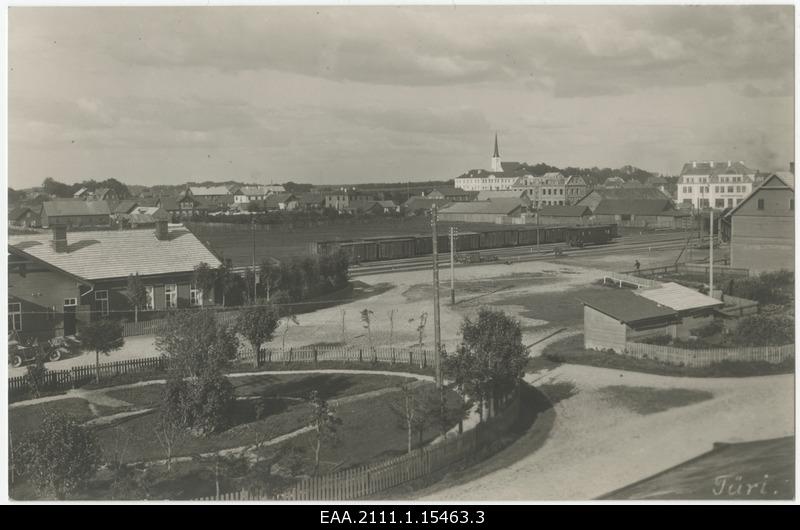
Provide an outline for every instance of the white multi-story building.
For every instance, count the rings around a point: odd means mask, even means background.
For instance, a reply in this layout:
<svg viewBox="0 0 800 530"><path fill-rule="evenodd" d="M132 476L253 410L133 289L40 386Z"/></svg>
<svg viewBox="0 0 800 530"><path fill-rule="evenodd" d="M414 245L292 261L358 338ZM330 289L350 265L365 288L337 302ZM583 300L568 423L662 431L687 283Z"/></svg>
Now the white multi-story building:
<svg viewBox="0 0 800 530"><path fill-rule="evenodd" d="M694 161L684 164L677 186L677 202L681 204L690 204L694 209L715 208L720 209L737 206L749 195L759 182L758 172L745 166L742 161L714 162L716 161L700 162Z"/></svg>
<svg viewBox="0 0 800 530"><path fill-rule="evenodd" d="M454 179L454 186L463 190L480 192L503 191L511 191L526 192L534 208L555 205L570 205L575 203L588 191L585 181L580 177L567 177L559 172L552 172L541 175L533 175L526 164L517 162L502 162L499 154L498 141L496 135L493 155L491 159L491 170L476 169Z"/></svg>

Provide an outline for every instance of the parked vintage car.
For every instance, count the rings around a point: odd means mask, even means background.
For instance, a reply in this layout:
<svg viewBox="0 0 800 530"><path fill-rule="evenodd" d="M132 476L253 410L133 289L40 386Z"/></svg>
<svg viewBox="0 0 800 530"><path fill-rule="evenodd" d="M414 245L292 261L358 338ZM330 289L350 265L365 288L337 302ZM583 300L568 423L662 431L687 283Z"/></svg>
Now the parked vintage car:
<svg viewBox="0 0 800 530"><path fill-rule="evenodd" d="M9 364L13 367L19 367L27 363L34 362L38 355L43 355L47 361L57 361L68 356L76 354L80 351L80 341L74 336L55 337L45 341L40 341L36 339L26 341L21 339L15 334L10 334L8 341L8 358Z"/></svg>

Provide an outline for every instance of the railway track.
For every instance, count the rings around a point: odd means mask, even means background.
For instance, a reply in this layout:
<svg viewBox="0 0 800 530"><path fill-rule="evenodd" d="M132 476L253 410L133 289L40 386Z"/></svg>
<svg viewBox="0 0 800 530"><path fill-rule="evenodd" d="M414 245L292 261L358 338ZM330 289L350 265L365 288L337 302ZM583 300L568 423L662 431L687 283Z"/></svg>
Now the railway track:
<svg viewBox="0 0 800 530"><path fill-rule="evenodd" d="M634 252L639 251L652 251L677 250L684 247L687 239L674 237L655 240L618 241L609 244L566 249L559 259L568 258L572 256L601 256ZM564 248L563 244L541 245L537 252L536 247L512 247L483 250L478 252L482 258L489 260L478 263L456 263L456 267L485 264L497 264L498 262L511 261L512 263L534 261L550 261L556 258L553 254L553 249L559 246ZM426 256L417 258L376 262L350 268L350 277L354 277L395 272L406 272L428 270L431 265L431 256ZM449 266L449 253L440 254L440 267Z"/></svg>

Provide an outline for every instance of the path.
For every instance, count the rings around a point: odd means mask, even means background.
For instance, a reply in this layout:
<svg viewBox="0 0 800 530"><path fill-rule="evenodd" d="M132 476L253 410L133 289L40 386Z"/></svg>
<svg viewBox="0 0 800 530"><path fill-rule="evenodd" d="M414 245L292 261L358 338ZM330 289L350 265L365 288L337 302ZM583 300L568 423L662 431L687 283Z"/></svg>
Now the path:
<svg viewBox="0 0 800 530"><path fill-rule="evenodd" d="M669 377L576 365L562 365L548 373L527 374L526 379L541 388L551 383L574 384L574 395L557 403L555 422L544 445L534 452L502 469L486 474L477 479L436 491L435 486L421 493L420 500L472 501L589 500L664 470L710 450L715 442L734 442L764 439L794 434L794 378L792 374L772 376L740 378L691 378ZM713 399L648 415L642 415L608 401L600 390L611 385L620 385L703 390L713 393Z"/></svg>

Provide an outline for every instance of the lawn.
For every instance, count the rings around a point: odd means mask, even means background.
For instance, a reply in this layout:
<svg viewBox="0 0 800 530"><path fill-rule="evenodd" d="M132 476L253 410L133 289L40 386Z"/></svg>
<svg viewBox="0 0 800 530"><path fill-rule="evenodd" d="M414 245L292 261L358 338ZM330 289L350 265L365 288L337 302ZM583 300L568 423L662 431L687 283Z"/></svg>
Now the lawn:
<svg viewBox="0 0 800 530"><path fill-rule="evenodd" d="M775 364L764 362L745 362L725 361L700 368L680 366L663 363L650 359L640 359L612 353L583 349L583 334L577 334L550 343L543 349L542 356L550 362L578 364L607 368L664 375L694 377L741 377L788 373L794 373L794 360L790 359L783 363Z"/></svg>
<svg viewBox="0 0 800 530"><path fill-rule="evenodd" d="M791 436L782 438L734 444L719 444L710 452L649 478L603 496L602 500L653 500L657 499L753 501L758 500L790 500L794 498L795 438Z"/></svg>
<svg viewBox="0 0 800 530"><path fill-rule="evenodd" d="M621 406L639 414L646 415L665 411L673 408L685 406L711 399L714 395L710 392L678 388L670 388L666 389L638 386L615 385L604 387L599 390L603 400L612 406Z"/></svg>
<svg viewBox="0 0 800 530"><path fill-rule="evenodd" d="M68 398L50 402L11 408L9 410L9 433L13 440L19 439L29 433L37 430L46 414L51 413L61 414L79 423L83 423L96 417L86 400L79 398Z"/></svg>

